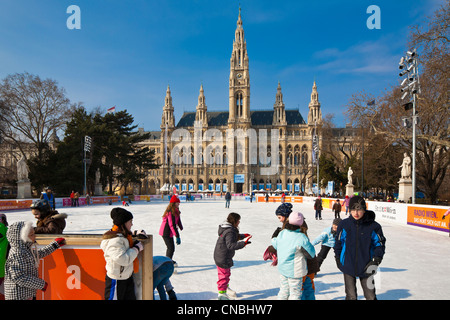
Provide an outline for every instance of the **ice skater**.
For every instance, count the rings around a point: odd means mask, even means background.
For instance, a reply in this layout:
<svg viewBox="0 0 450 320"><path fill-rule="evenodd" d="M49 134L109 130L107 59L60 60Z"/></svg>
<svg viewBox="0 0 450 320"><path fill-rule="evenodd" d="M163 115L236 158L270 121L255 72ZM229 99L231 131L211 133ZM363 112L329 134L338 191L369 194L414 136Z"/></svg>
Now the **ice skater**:
<svg viewBox="0 0 450 320"><path fill-rule="evenodd" d="M325 228L320 235L315 238L312 242L312 245L315 246L322 243L320 251L317 256L319 267L321 266L323 262L326 258L330 250L334 247L335 243L336 234L337 228L339 224L342 220L339 218L335 218L332 223L332 226Z"/></svg>
<svg viewBox="0 0 450 320"><path fill-rule="evenodd" d="M177 246L181 244L180 234L178 229L183 230L183 226L181 221L179 208L180 202L179 198L175 195L173 195L170 200L170 202L165 211L162 218L162 222L159 231L159 235L162 236L166 246L166 256L173 260L174 251L175 251L174 237L175 237ZM177 262L173 261L175 267Z"/></svg>
<svg viewBox="0 0 450 320"><path fill-rule="evenodd" d="M303 224L304 220L303 214L299 212L294 212L289 215L288 221L285 223L284 228L277 237L272 239L272 245L277 250L278 262L278 270L280 274L280 290L278 296L278 300L300 300L302 295L303 281L303 277L308 274L306 259L312 259L315 255L315 250L306 235L302 233L300 228Z"/></svg>
<svg viewBox="0 0 450 320"><path fill-rule="evenodd" d="M225 204L225 208L229 208L231 199L232 197L231 198L231 193L227 191L225 195L225 199L226 203Z"/></svg>
<svg viewBox="0 0 450 320"><path fill-rule="evenodd" d="M272 235L272 239L277 237L278 235L281 231L290 214L292 211L292 204L290 203L283 203L277 208L275 213L277 218L282 225L281 227L277 227L273 234ZM277 250L272 246L274 245L270 245L266 250L263 256L264 260L272 260L272 266L276 266L277 264Z"/></svg>
<svg viewBox="0 0 450 320"><path fill-rule="evenodd" d="M366 204L364 199L360 196L353 196L349 201L350 216L339 223L337 230L337 235L334 248L336 264L343 274L345 287L346 300L357 300L356 277L359 278L366 300L376 300L375 287L373 283L367 283L373 280L372 275L376 273L378 267L384 257L386 240L383 234L382 227L375 220L375 213L366 209Z"/></svg>
<svg viewBox="0 0 450 320"><path fill-rule="evenodd" d="M218 288L218 300L226 300L235 299L236 295L235 291L229 288L229 284L231 272L231 268L233 265L233 258L235 254L235 251L243 248L247 245L251 243L249 240L252 236L249 234L239 234L239 227L241 216L236 213L230 213L228 216L226 221L219 225L218 232L218 237L214 251L214 260L217 267L218 275L218 280L217 284Z"/></svg>
<svg viewBox="0 0 450 320"><path fill-rule="evenodd" d="M320 193L314 203L315 217L317 221L318 219L322 220L321 211L322 213L323 208L322 201Z"/></svg>
<svg viewBox="0 0 450 320"><path fill-rule="evenodd" d="M34 216L37 220L35 230L36 234L62 234L65 227L66 223L67 214L63 213L59 213L55 210L51 210L51 208L48 201L44 199L36 200L31 206L31 211Z"/></svg>
<svg viewBox="0 0 450 320"><path fill-rule="evenodd" d="M344 204L346 208L346 211L345 215L348 215L349 211L349 203L350 199L348 195L346 195L344 200Z"/></svg>
<svg viewBox="0 0 450 320"><path fill-rule="evenodd" d="M301 300L315 300L315 287L314 280L315 276L320 269L318 262L318 258L319 257L315 256L311 259L306 259L307 265L307 275L303 277L302 282L303 288L302 286L302 291ZM308 227L305 219L299 230L309 238L307 233Z"/></svg>
<svg viewBox="0 0 450 320"><path fill-rule="evenodd" d="M103 234L102 240L100 246L103 251L106 262L105 291L105 300L136 300L135 289L133 274L139 272L139 260L137 259L139 252L143 250L143 244L138 241L133 241L131 229L133 217L132 213L122 208L118 207L112 209L110 215L113 222L113 227L108 231Z"/></svg>
<svg viewBox="0 0 450 320"><path fill-rule="evenodd" d="M335 214L335 218L340 218L340 214L342 207L339 199L337 199L335 203L333 205L332 210L333 210Z"/></svg>

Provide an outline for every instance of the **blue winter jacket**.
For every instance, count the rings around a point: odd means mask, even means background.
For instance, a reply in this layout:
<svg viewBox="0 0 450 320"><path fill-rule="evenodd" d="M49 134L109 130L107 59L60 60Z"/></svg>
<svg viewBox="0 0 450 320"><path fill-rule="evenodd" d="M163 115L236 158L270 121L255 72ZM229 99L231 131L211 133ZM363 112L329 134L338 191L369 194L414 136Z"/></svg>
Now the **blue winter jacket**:
<svg viewBox="0 0 450 320"><path fill-rule="evenodd" d="M301 278L308 274L306 258L313 258L315 255L315 250L308 238L305 234L300 232L300 230L289 230L285 229L280 232L276 238L272 238L272 245L277 250L278 266L278 271L286 277L293 278Z"/></svg>
<svg viewBox="0 0 450 320"><path fill-rule="evenodd" d="M324 246L327 246L333 248L335 244L335 236L332 232L332 227L330 226L322 231L322 233L311 242L313 246L314 246L322 242L323 247Z"/></svg>
<svg viewBox="0 0 450 320"><path fill-rule="evenodd" d="M342 220L338 227L336 242L334 247L335 255L339 269L345 274L357 277L363 277L368 263L375 257L383 258L385 251L385 239L380 225L375 220L375 213L372 211L366 211L363 217L356 221L351 215L346 219Z"/></svg>

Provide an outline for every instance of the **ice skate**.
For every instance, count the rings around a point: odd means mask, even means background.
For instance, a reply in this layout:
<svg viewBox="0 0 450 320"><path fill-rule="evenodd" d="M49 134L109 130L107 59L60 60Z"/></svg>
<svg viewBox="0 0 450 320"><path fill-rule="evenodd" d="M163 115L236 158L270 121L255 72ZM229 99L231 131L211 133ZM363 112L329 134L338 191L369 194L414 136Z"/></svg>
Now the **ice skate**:
<svg viewBox="0 0 450 320"><path fill-rule="evenodd" d="M173 274L177 274L178 273L177 268L178 270L178 266L177 262L172 260L172 261L174 265L174 269Z"/></svg>
<svg viewBox="0 0 450 320"><path fill-rule="evenodd" d="M228 295L229 299L234 300L235 300L237 296L236 292L229 287L227 287L226 294Z"/></svg>
<svg viewBox="0 0 450 320"><path fill-rule="evenodd" d="M227 291L219 291L218 298L218 300L230 300L230 298L227 294Z"/></svg>

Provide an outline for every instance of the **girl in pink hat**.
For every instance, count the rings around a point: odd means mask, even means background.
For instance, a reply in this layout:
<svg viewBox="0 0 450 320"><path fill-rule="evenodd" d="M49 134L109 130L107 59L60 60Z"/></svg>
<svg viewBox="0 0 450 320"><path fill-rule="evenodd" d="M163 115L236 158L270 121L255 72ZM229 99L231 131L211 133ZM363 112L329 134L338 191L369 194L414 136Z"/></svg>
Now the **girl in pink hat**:
<svg viewBox="0 0 450 320"><path fill-rule="evenodd" d="M278 300L300 300L302 296L303 277L307 275L308 272L306 259L312 259L315 255L315 250L308 238L300 229L304 221L304 217L302 213L298 212L292 212L282 230L277 237L272 239L272 245L277 250L278 262L278 270L280 274L280 290L278 296Z"/></svg>

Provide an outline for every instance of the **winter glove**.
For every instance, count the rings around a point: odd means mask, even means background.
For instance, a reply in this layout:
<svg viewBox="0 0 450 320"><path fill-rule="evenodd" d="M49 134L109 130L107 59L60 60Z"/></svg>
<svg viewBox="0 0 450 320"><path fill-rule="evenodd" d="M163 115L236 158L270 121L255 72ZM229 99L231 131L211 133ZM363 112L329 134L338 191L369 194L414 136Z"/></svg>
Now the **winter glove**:
<svg viewBox="0 0 450 320"><path fill-rule="evenodd" d="M45 286L41 289L44 293L46 291L48 287L48 283L46 281L44 285Z"/></svg>
<svg viewBox="0 0 450 320"><path fill-rule="evenodd" d="M246 245L252 243L248 240L253 237L250 235L249 235L244 239L245 245L244 246L246 246Z"/></svg>
<svg viewBox="0 0 450 320"><path fill-rule="evenodd" d="M378 269L378 267L382 260L383 259L379 257L375 257L365 266L364 273L364 277L368 277L376 274Z"/></svg>
<svg viewBox="0 0 450 320"><path fill-rule="evenodd" d="M143 244L141 242L137 241L136 242L133 247L138 249L139 252L143 250L144 248Z"/></svg>
<svg viewBox="0 0 450 320"><path fill-rule="evenodd" d="M144 230L140 230L140 231L135 230L133 233L133 236L138 238L139 239L148 239L148 237L145 231Z"/></svg>
<svg viewBox="0 0 450 320"><path fill-rule="evenodd" d="M65 245L66 245L66 243L65 238L56 238L54 241L57 243L53 243L53 247L54 245L55 249L57 249Z"/></svg>
<svg viewBox="0 0 450 320"><path fill-rule="evenodd" d="M181 244L181 238L180 237L176 237L176 244L179 245Z"/></svg>
<svg viewBox="0 0 450 320"><path fill-rule="evenodd" d="M341 265L342 267L340 260L341 259L337 256L335 256L336 266L337 264L338 269L341 269Z"/></svg>

